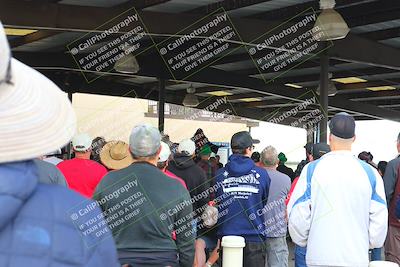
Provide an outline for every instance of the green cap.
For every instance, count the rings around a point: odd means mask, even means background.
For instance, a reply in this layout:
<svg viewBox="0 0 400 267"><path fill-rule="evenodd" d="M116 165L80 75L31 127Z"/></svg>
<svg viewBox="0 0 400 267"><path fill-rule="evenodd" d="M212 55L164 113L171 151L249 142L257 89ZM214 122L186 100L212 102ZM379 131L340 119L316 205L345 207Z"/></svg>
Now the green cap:
<svg viewBox="0 0 400 267"><path fill-rule="evenodd" d="M201 148L199 153L201 154L199 155L210 155L212 153L211 148L209 145L206 145Z"/></svg>
<svg viewBox="0 0 400 267"><path fill-rule="evenodd" d="M278 158L280 162L284 163L288 160L287 159L284 153L280 152L282 153L279 153Z"/></svg>

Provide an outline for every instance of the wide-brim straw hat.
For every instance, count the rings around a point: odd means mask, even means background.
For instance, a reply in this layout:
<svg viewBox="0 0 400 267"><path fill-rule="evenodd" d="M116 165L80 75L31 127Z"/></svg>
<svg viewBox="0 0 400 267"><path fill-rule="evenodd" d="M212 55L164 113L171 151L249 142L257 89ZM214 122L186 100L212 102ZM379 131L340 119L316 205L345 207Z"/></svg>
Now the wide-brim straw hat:
<svg viewBox="0 0 400 267"><path fill-rule="evenodd" d="M0 21L0 163L11 162L32 159L49 153L62 147L70 141L76 130L76 117L71 104L66 95L51 81L42 74L11 57L11 53L4 30L3 26Z"/></svg>
<svg viewBox="0 0 400 267"><path fill-rule="evenodd" d="M129 150L129 145L122 141L111 141L106 143L102 149L100 153L100 159L103 164L109 169L116 170L122 169L127 167L133 163L133 159L131 154Z"/></svg>

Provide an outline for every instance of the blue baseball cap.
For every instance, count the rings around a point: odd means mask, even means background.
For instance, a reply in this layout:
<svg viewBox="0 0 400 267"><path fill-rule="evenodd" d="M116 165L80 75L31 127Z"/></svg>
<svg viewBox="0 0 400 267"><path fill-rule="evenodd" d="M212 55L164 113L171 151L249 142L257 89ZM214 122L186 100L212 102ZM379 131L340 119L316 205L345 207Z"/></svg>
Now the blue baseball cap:
<svg viewBox="0 0 400 267"><path fill-rule="evenodd" d="M349 139L354 137L355 135L355 121L353 117L347 113L346 112L342 112L337 114L330 120L329 126L331 133L332 134L337 137L344 139Z"/></svg>

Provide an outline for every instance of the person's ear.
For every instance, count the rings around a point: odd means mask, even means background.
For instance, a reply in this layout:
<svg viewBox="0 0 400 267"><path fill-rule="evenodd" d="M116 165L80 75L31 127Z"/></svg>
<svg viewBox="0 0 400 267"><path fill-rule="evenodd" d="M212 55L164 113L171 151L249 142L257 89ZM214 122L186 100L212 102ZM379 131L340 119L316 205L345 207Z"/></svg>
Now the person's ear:
<svg viewBox="0 0 400 267"><path fill-rule="evenodd" d="M162 147L160 144L160 146L156 153L157 159L159 158L159 153L160 155Z"/></svg>
<svg viewBox="0 0 400 267"><path fill-rule="evenodd" d="M354 136L353 139L353 144L356 140L356 136Z"/></svg>

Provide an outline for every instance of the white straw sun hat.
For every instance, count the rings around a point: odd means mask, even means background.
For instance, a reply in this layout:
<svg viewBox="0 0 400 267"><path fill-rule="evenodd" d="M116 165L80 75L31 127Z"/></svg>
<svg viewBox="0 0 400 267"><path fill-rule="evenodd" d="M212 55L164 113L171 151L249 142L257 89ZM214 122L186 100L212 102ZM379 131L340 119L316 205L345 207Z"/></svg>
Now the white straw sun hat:
<svg viewBox="0 0 400 267"><path fill-rule="evenodd" d="M15 59L11 57L11 53L3 26L0 21L0 163L10 162L31 159L47 154L63 146L68 143L74 134L76 129L76 117L71 105L67 97L54 83L38 72Z"/></svg>

